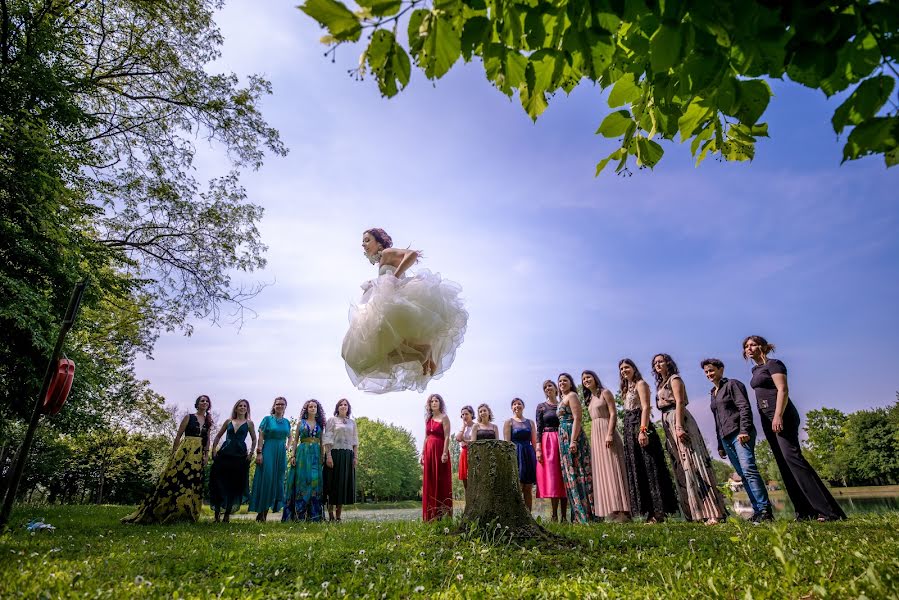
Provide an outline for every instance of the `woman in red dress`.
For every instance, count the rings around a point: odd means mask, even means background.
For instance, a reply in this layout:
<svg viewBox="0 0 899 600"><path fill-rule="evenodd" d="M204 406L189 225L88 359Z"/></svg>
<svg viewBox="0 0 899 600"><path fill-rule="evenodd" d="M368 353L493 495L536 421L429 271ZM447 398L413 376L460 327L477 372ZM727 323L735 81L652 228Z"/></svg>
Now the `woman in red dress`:
<svg viewBox="0 0 899 600"><path fill-rule="evenodd" d="M461 447L458 468L458 478L462 483L467 492L467 476L468 472L467 463L467 441L474 424L474 410L470 404L462 407L461 411L462 429L456 434L455 438Z"/></svg>
<svg viewBox="0 0 899 600"><path fill-rule="evenodd" d="M450 421L446 414L444 399L437 393L430 395L427 400L425 413L426 421L426 436L422 452L421 463L423 467L422 517L425 522L452 515L452 470L449 458Z"/></svg>

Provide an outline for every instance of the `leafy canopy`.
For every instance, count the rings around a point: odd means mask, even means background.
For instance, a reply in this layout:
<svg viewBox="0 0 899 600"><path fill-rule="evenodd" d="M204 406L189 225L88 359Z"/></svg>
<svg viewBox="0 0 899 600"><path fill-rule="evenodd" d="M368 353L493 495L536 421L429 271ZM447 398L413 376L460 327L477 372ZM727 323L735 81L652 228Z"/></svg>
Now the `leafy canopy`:
<svg viewBox="0 0 899 600"><path fill-rule="evenodd" d="M843 162L871 154L882 155L888 168L899 162L899 108L893 96L897 74L895 63L899 48L899 3L861 0L739 0L359 0L356 12L338 0L307 0L299 8L329 31L321 40L332 46L361 40L364 31L370 33L356 73L361 77L370 72L383 95L391 98L410 83L410 57L429 79L439 79L461 60L481 59L487 79L508 97L517 93L523 109L535 121L558 89L568 93L585 80L609 90L608 103L613 110L600 123L597 134L620 140L620 147L597 163L597 175L613 160L619 173L626 171L631 160L639 167L654 167L665 153L658 139L688 141L697 164L711 154L726 160L744 161L753 159L756 139L768 136L768 125L760 121L772 95L767 79L784 77L830 96L853 87L852 92L835 112L831 123L837 135L849 131L843 150ZM400 21L407 23L405 44L398 39Z"/></svg>

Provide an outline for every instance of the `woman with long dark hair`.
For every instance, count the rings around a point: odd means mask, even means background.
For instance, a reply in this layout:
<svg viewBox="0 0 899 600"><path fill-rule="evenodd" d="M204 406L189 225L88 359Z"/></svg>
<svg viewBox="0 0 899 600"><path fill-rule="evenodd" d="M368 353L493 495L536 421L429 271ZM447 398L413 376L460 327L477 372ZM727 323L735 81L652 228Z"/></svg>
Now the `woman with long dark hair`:
<svg viewBox="0 0 899 600"><path fill-rule="evenodd" d="M325 426L324 412L319 401L311 399L304 404L299 421L296 426L292 446L291 468L287 472L287 498L282 515L282 521L307 521L318 522L323 520L323 481L322 466L323 462L322 439Z"/></svg>
<svg viewBox="0 0 899 600"><path fill-rule="evenodd" d="M223 511L223 522L228 522L232 513L237 511L248 491L248 478L250 461L255 450L256 442L255 426L250 417L250 407L247 399L239 399L234 406L230 417L223 425L212 443L213 453L213 461L210 473L209 485L210 503L215 515L215 521L219 522ZM252 448L248 451L246 441L248 434L252 439ZM221 437L226 434L226 440L216 452Z"/></svg>
<svg viewBox="0 0 899 600"><path fill-rule="evenodd" d="M661 412L668 450L674 467L678 489L678 498L682 515L689 521L702 521L709 525L714 525L725 519L727 514L723 497L718 488L710 456L704 440L696 422L687 408L688 400L686 389L676 364L669 354L660 353L654 356L652 363L657 390L656 403Z"/></svg>
<svg viewBox="0 0 899 600"><path fill-rule="evenodd" d="M633 514L643 515L648 523L664 522L666 515L677 512L677 500L659 436L651 419L651 390L633 360L626 358L619 362L620 385L619 389L624 405L623 427L624 461L631 509Z"/></svg>
<svg viewBox="0 0 899 600"><path fill-rule="evenodd" d="M507 420L504 425L504 436L507 441L511 441L515 444L516 450L520 485L523 498L528 511L531 512L533 502L532 489L536 481L536 456L535 452L536 440L536 427L533 422L523 416L525 405L523 400L519 398L514 398L511 403L513 417Z"/></svg>
<svg viewBox="0 0 899 600"><path fill-rule="evenodd" d="M786 490L794 507L797 519L825 521L846 519L845 514L816 472L803 455L799 439L800 415L790 397L786 367L782 361L768 357L776 348L762 336L752 335L744 339L742 346L744 358L752 360L754 364L750 384L754 388L762 427L782 476Z"/></svg>
<svg viewBox="0 0 899 600"><path fill-rule="evenodd" d="M334 411L334 416L327 421L322 439L325 453L324 486L329 521L341 521L342 509L343 505L355 503L356 482L355 474L358 452L358 436L355 420L351 418L351 405L345 398L338 401Z"/></svg>
<svg viewBox="0 0 899 600"><path fill-rule="evenodd" d="M623 445L621 437L617 430L617 413L614 397L610 391L603 386L597 372L585 369L582 374L584 401L591 418L591 461L594 496L594 513L597 517L618 522L626 522L631 520L631 511L624 474L623 459Z"/></svg>
<svg viewBox="0 0 899 600"><path fill-rule="evenodd" d="M450 421L446 413L445 402L440 394L434 393L427 398L425 408L425 425L426 435L421 457L421 463L423 467L422 517L425 522L445 517L452 517L452 468L449 455Z"/></svg>
<svg viewBox="0 0 899 600"><path fill-rule="evenodd" d="M203 486L203 470L208 459L209 443L209 430L213 425L210 414L212 404L208 395L200 395L195 401L195 413L186 415L181 422L173 444L171 457L154 490L140 505L136 511L122 519L122 523L143 524L171 523L181 521L198 521L202 504Z"/></svg>
<svg viewBox="0 0 899 600"><path fill-rule="evenodd" d="M572 522L586 523L595 520L594 509L594 498L592 474L590 446L583 431L582 422L583 411L574 381L569 373L561 373L558 378L558 388L561 394L561 399L558 407L560 455L563 479L565 483L571 514Z"/></svg>
<svg viewBox="0 0 899 600"><path fill-rule="evenodd" d="M462 426L455 436L455 440L461 445L458 467L458 478L463 484L464 488L467 492L468 461L467 459L468 447L468 439L474 425L474 410L471 405L462 406L461 415Z"/></svg>
<svg viewBox="0 0 899 600"><path fill-rule="evenodd" d="M537 430L536 452L537 466L537 498L550 498L552 511L552 522L559 520L558 511L561 503L561 522L567 522L568 505L566 488L562 475L558 433L559 429L558 406L559 392L555 383L551 380L545 380L542 387L545 397L545 401L539 404L536 409L535 419Z"/></svg>
<svg viewBox="0 0 899 600"><path fill-rule="evenodd" d="M249 512L257 512L256 520L262 522L267 519L268 512L281 510L285 497L284 477L287 467L286 444L290 431L290 421L284 417L288 400L279 395L274 401L269 415L263 418L259 426L259 444L256 450L256 468L253 479L251 499L249 505Z"/></svg>

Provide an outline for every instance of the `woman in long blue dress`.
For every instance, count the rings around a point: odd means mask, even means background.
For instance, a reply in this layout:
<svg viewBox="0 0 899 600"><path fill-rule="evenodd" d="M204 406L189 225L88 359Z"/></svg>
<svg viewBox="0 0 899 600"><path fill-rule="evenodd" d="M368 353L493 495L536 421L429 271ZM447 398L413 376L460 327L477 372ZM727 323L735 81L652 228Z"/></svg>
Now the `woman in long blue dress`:
<svg viewBox="0 0 899 600"><path fill-rule="evenodd" d="M587 523L594 520L594 499L590 445L582 427L582 415L583 411L573 378L567 373L561 373L558 379L558 386L562 397L558 410L560 455L563 479L566 487L571 513L571 522Z"/></svg>
<svg viewBox="0 0 899 600"><path fill-rule="evenodd" d="M247 399L240 399L233 407L230 419L225 422L213 441L213 462L211 467L209 484L210 504L214 511L216 523L220 521L222 511L224 522L228 522L232 513L237 511L248 491L248 481L250 458L255 450L256 442L255 424L250 420L250 407ZM248 451L246 441L248 434L252 439L252 448ZM226 434L226 440L216 452L220 438Z"/></svg>
<svg viewBox="0 0 899 600"><path fill-rule="evenodd" d="M277 511L283 507L285 494L284 479L287 465L286 452L286 441L290 432L290 421L283 416L287 405L286 398L278 397L274 402L270 415L265 417L259 425L259 445L256 451L256 469L253 481L253 490L249 510L257 513L256 521L265 521L270 510Z"/></svg>
<svg viewBox="0 0 899 600"><path fill-rule="evenodd" d="M282 515L282 521L296 521L301 520L317 522L322 520L323 477L322 466L323 462L322 439L325 423L323 409L317 400L311 399L306 402L301 413L301 419L297 425L294 437L291 464L287 477L287 498Z"/></svg>
<svg viewBox="0 0 899 600"><path fill-rule="evenodd" d="M511 405L513 417L507 420L504 426L504 436L507 441L512 441L516 447L520 486L523 498L528 511L532 511L532 491L536 481L536 426L531 420L524 418L523 413L525 407L523 399L513 398Z"/></svg>

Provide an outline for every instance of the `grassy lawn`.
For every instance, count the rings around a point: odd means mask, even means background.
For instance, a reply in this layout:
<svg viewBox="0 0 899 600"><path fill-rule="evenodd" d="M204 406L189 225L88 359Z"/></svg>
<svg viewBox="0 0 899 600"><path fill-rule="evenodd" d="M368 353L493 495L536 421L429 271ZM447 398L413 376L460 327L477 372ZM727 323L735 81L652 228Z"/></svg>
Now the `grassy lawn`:
<svg viewBox="0 0 899 600"><path fill-rule="evenodd" d="M119 525L118 519L129 512L128 506L23 508L13 515L11 532L0 536L0 598L84 597L95 598L273 598L314 597L569 598L758 598L845 597L899 598L899 513L856 517L847 522L820 524L782 522L755 527L735 521L716 527L678 522L656 526L603 524L587 526L548 526L566 539L558 543L523 547L470 534L448 534L449 523L396 522L289 525L248 521L148 527ZM54 532L28 533L23 526L34 515L59 528Z"/></svg>

